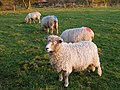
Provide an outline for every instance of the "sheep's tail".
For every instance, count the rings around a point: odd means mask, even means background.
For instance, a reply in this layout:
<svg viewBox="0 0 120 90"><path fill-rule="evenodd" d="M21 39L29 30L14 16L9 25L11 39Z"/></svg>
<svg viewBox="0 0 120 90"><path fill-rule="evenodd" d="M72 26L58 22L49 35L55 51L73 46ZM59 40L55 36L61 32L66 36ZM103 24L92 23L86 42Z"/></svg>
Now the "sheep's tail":
<svg viewBox="0 0 120 90"><path fill-rule="evenodd" d="M86 31L91 33L91 39L94 39L94 33L90 28L86 27Z"/></svg>

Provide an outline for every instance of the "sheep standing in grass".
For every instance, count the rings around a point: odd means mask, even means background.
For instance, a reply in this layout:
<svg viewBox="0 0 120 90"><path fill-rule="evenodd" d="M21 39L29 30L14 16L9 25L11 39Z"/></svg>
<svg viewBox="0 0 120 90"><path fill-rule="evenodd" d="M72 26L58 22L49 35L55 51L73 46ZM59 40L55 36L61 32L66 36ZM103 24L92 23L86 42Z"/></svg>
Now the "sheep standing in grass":
<svg viewBox="0 0 120 90"><path fill-rule="evenodd" d="M95 71L95 67L99 68L98 69L98 75L101 76L102 74L102 72L99 59L97 47L93 42L89 41L83 41L76 43L67 43L63 42L63 39L59 37L54 35L50 35L49 37L48 35L47 41L48 39L48 44L46 46L46 51L49 53L51 64L57 71L59 74L59 81L62 81L63 79L63 75L61 74L64 74L65 83L64 86L67 87L68 87L69 84L68 77L73 70L80 71L84 70L85 69L89 66L90 66L92 71Z"/></svg>
<svg viewBox="0 0 120 90"><path fill-rule="evenodd" d="M43 17L43 18L41 22L41 27L47 31L48 34L49 30L50 29L51 29L51 33L52 35L55 27L57 35L58 33L58 20L56 16L47 16Z"/></svg>
<svg viewBox="0 0 120 90"><path fill-rule="evenodd" d="M60 36L65 42L70 42L75 43L73 42L87 41L92 41L92 40L94 37L94 33L90 28L86 27L80 27L82 28L77 28L69 29L65 30Z"/></svg>
<svg viewBox="0 0 120 90"><path fill-rule="evenodd" d="M31 12L33 13L29 13L25 18L25 22L27 23L31 23L32 20L35 24L36 19L37 20L39 24L40 22L40 18L41 14L38 12Z"/></svg>

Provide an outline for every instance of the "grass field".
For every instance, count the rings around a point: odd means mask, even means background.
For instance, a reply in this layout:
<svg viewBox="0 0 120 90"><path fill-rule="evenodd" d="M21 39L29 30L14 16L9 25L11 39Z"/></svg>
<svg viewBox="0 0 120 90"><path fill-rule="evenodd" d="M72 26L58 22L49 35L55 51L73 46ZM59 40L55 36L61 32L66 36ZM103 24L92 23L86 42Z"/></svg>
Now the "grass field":
<svg viewBox="0 0 120 90"><path fill-rule="evenodd" d="M15 12L0 12L0 90L64 90L63 82L60 82L56 79L58 79L58 75L56 71L52 69L51 65L50 64L47 52L46 53L44 49L47 41L43 38L47 36L46 32L42 31L39 24L25 24L24 22L24 18L29 11L17 11ZM102 77L97 76L97 72L91 73L86 72L86 70L82 72L75 72L70 75L69 79L70 83L68 88L66 89L69 90L120 90L120 35L120 8L104 8L100 9L98 8L94 9L86 8L78 8L74 9L38 9L37 11L41 11L42 17L48 15L55 15L58 17L59 21L59 36L65 29L85 26L90 27L95 33L95 37L93 41L93 42L97 44L99 51L103 73ZM37 10L30 10L32 11L36 11Z"/></svg>

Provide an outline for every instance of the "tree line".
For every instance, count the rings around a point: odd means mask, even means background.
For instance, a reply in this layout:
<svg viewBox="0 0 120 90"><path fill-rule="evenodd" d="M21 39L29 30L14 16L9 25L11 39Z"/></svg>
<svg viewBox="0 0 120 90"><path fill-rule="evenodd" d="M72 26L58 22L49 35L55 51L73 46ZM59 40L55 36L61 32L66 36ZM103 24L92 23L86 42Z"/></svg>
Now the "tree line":
<svg viewBox="0 0 120 90"><path fill-rule="evenodd" d="M111 6L115 6L115 5L119 6L120 4L120 0L0 0L0 8L5 8L9 9L14 8L15 9L17 7L22 7L26 9L30 9L31 8L33 4L38 3L39 5L40 2L43 3L45 2L49 4L47 4L48 6L48 7L52 5L61 4L62 6L62 4L66 5L64 4L69 4L73 3L77 5L83 5L89 7L91 7L95 5Z"/></svg>

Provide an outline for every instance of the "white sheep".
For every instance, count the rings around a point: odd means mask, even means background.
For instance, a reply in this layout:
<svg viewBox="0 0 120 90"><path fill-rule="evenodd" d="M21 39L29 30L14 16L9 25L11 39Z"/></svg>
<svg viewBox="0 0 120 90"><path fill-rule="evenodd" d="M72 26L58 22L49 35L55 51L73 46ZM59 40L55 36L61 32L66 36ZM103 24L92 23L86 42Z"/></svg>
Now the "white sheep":
<svg viewBox="0 0 120 90"><path fill-rule="evenodd" d="M25 18L25 22L27 23L31 23L32 20L35 24L36 19L38 22L39 23L40 23L40 19L41 13L37 12L32 12L28 14Z"/></svg>
<svg viewBox="0 0 120 90"><path fill-rule="evenodd" d="M65 42L70 42L75 43L73 42L87 41L92 41L92 40L94 37L94 33L90 28L86 27L80 27L82 28L77 28L69 29L65 30L60 36Z"/></svg>
<svg viewBox="0 0 120 90"><path fill-rule="evenodd" d="M46 50L49 54L50 59L51 63L52 66L56 69L59 74L59 81L62 81L63 79L63 75L61 74L64 74L65 83L64 86L67 87L68 87L69 84L68 77L73 70L80 71L84 70L85 69L89 66L92 71L95 71L95 67L99 68L98 69L98 75L101 76L102 74L101 66L100 65L100 61L99 59L97 47L93 42L89 41L83 41L76 43L67 43L62 41L64 40L60 37L54 35L50 35L49 37L48 35L47 41L48 39L48 44L46 46Z"/></svg>
<svg viewBox="0 0 120 90"><path fill-rule="evenodd" d="M58 21L57 17L53 15L54 16L47 16L43 17L42 21L41 22L41 27L45 30L46 30L48 34L49 30L50 29L51 29L51 33L52 35L55 27L57 35L58 33Z"/></svg>

